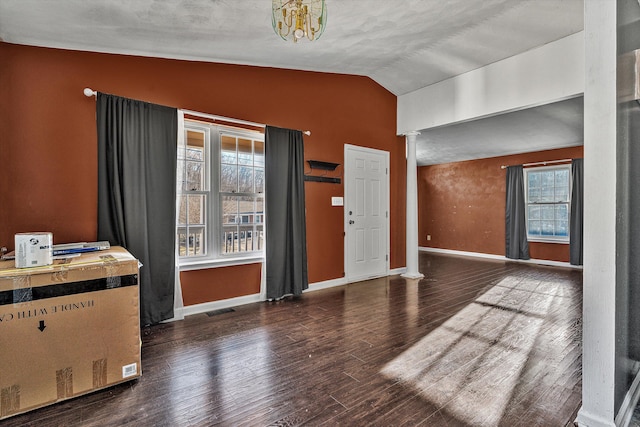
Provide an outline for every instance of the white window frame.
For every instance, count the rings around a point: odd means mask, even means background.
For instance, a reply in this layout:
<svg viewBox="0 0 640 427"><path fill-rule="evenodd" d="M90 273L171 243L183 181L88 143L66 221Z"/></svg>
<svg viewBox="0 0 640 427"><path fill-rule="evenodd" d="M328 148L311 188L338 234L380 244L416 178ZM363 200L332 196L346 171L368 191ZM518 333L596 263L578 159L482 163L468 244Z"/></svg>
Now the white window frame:
<svg viewBox="0 0 640 427"><path fill-rule="evenodd" d="M523 168L524 176L525 208L525 216L527 235L527 241L532 242L568 244L570 241L570 220L572 187L571 168L571 164L563 165L543 166ZM533 236L529 235L529 186L529 173L534 172L541 172L551 170L560 170L564 169L568 170L569 176L569 192L567 204L567 219L568 225L567 236ZM541 203L542 205L549 204L559 204L560 202L555 202L551 203ZM565 202L561 202L563 205Z"/></svg>
<svg viewBox="0 0 640 427"><path fill-rule="evenodd" d="M264 134L258 132L189 120L184 120L185 144L187 143L186 136L188 131L205 132L205 162L206 166L205 177L206 182L204 190L199 192L207 195L207 204L205 210L206 244L205 254L198 256L179 256L180 271L185 271L236 265L250 264L263 261L265 241L262 245L263 249L239 253L227 254L222 252L220 236L223 232L221 194L227 194L220 191L221 143L221 138L223 134L264 142ZM264 190L261 194L264 209ZM257 193L238 193L238 195L247 194L259 194ZM260 219L264 220L264 210ZM262 234L266 236L266 230Z"/></svg>

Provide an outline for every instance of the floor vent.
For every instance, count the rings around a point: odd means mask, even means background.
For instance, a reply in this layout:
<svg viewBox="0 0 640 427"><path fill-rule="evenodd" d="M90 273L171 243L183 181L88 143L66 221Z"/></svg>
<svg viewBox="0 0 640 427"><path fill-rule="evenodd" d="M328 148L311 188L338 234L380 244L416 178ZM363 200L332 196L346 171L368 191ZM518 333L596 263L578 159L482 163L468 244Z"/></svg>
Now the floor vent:
<svg viewBox="0 0 640 427"><path fill-rule="evenodd" d="M206 312L206 315L210 317L226 313L232 312L236 311L232 308L225 308L223 309L222 309Z"/></svg>

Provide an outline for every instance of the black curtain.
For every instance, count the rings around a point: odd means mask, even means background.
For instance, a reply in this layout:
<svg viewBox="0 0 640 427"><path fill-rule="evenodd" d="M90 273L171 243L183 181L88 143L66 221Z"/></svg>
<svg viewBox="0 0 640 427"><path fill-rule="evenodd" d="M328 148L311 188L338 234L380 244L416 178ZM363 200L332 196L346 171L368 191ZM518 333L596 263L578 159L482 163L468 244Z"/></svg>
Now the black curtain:
<svg viewBox="0 0 640 427"><path fill-rule="evenodd" d="M570 214L570 263L574 265L583 265L583 227L584 183L584 174L583 159L573 159L571 168L572 176L571 213Z"/></svg>
<svg viewBox="0 0 640 427"><path fill-rule="evenodd" d="M506 178L506 202L505 223L506 227L505 232L505 257L513 259L529 259L529 248L527 238L526 224L524 182L522 165L516 165L507 167Z"/></svg>
<svg viewBox="0 0 640 427"><path fill-rule="evenodd" d="M304 289L308 289L304 175L304 148L302 132L267 126L265 132L265 179L266 183L265 206L266 241L266 298L277 299L287 295L300 295Z"/></svg>
<svg viewBox="0 0 640 427"><path fill-rule="evenodd" d="M141 325L154 324L173 317L175 260L175 249L177 138L177 109L105 94L97 93L98 154L98 239L108 241L113 245L123 246L144 265L140 270L140 307Z"/></svg>

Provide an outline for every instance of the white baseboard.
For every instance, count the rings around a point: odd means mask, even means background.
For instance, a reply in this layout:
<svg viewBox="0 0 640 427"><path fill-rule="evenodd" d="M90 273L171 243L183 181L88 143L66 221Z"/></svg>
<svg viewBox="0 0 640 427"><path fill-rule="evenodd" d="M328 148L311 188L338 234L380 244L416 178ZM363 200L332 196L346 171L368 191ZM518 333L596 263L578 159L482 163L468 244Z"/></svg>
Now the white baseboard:
<svg viewBox="0 0 640 427"><path fill-rule="evenodd" d="M634 361L632 369L637 372L631 386L627 392L618 413L615 418L615 423L616 427L625 427L629 426L633 413L640 397L640 362Z"/></svg>
<svg viewBox="0 0 640 427"><path fill-rule="evenodd" d="M307 289L302 292L311 292L319 290L324 289L340 286L347 284L347 279L343 277L341 278L333 279L314 283L310 284L308 289Z"/></svg>
<svg viewBox="0 0 640 427"><path fill-rule="evenodd" d="M184 318L184 309L185 308L182 307L178 308L174 308L174 317L170 319L165 320L159 323L170 323L176 321L183 320Z"/></svg>
<svg viewBox="0 0 640 427"><path fill-rule="evenodd" d="M318 290L330 288L345 285L349 283L345 277L333 279L321 282L318 282L310 284L308 289L307 289L302 292L312 292ZM402 274L406 272L406 267L402 267L390 270L389 269L388 276L389 276ZM366 278L362 280L367 280Z"/></svg>
<svg viewBox="0 0 640 427"><path fill-rule="evenodd" d="M400 268L392 269L389 271L389 275L400 275L406 273L407 269L406 267L402 267Z"/></svg>
<svg viewBox="0 0 640 427"><path fill-rule="evenodd" d="M586 412L582 406L578 413L576 421L580 427L617 427L613 421L609 421L593 414Z"/></svg>
<svg viewBox="0 0 640 427"><path fill-rule="evenodd" d="M242 296L228 299L215 301L177 308L174 308L174 318L165 320L163 323L173 322L174 321L183 320L184 316L204 313L208 312L242 305L266 300L265 295L257 294ZM311 283L308 289L304 290L305 293L344 285L348 284L348 280L344 277L319 282ZM388 276L397 275L406 272L406 267L389 270Z"/></svg>
<svg viewBox="0 0 640 427"><path fill-rule="evenodd" d="M263 300L259 294L252 294L254 295L249 295L222 300L187 306L183 307L181 314L185 316L204 313L211 311L223 309L261 301ZM343 277L310 284L308 289L304 290L304 293L316 291L344 285L348 284L347 279ZM403 274L407 268L398 268L389 271L389 275ZM179 320L176 315L173 319L167 321Z"/></svg>
<svg viewBox="0 0 640 427"><path fill-rule="evenodd" d="M582 266L573 265L569 263L549 260L532 259L526 260L517 260L498 255L454 250L436 248L426 247L419 247L420 252L421 251L453 255L465 256L489 259L514 262L518 262L532 264L551 266L562 267L583 270Z"/></svg>
<svg viewBox="0 0 640 427"><path fill-rule="evenodd" d="M183 312L184 316L199 314L222 309L258 302L260 301L260 294L248 295L216 301L187 306L183 307Z"/></svg>

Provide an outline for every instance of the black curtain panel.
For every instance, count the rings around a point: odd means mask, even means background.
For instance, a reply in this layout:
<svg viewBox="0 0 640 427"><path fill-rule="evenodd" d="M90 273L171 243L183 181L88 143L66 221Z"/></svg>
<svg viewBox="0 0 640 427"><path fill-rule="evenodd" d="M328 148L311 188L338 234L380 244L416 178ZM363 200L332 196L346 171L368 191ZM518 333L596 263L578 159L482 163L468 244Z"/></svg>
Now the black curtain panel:
<svg viewBox="0 0 640 427"><path fill-rule="evenodd" d="M278 299L288 295L300 295L304 289L308 289L304 175L304 148L302 132L267 126L265 132L265 179L266 183L265 206L266 240L266 299Z"/></svg>
<svg viewBox="0 0 640 427"><path fill-rule="evenodd" d="M144 264L140 271L140 307L141 325L154 324L173 317L175 265L175 249L177 138L177 109L105 94L97 93L98 154L98 239L108 241L113 245L123 246Z"/></svg>
<svg viewBox="0 0 640 427"><path fill-rule="evenodd" d="M505 223L506 227L505 232L505 257L513 259L529 259L529 248L527 238L526 220L525 209L526 209L524 188L523 165L507 166L506 179L506 202Z"/></svg>
<svg viewBox="0 0 640 427"><path fill-rule="evenodd" d="M572 176L571 208L570 215L570 263L574 265L583 265L583 233L584 189L584 164L583 159L573 159L571 168Z"/></svg>

